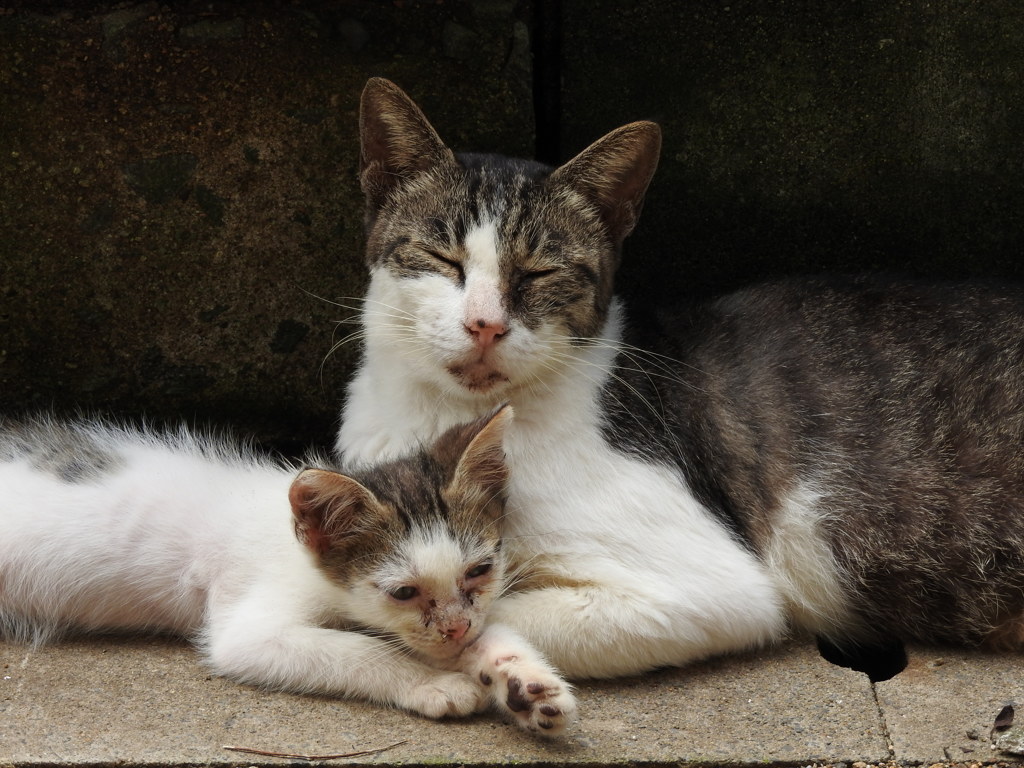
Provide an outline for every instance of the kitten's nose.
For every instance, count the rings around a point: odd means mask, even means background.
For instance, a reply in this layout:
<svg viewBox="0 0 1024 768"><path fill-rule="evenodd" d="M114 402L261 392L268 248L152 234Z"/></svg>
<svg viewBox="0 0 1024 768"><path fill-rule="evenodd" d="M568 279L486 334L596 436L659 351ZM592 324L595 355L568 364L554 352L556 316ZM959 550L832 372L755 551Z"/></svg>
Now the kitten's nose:
<svg viewBox="0 0 1024 768"><path fill-rule="evenodd" d="M453 640L457 641L462 639L468 631L471 625L471 621L467 619L459 619L448 624L445 628L441 629L441 633L446 640Z"/></svg>
<svg viewBox="0 0 1024 768"><path fill-rule="evenodd" d="M482 348L487 348L503 337L508 331L507 327L502 321L487 321L483 319L478 319L465 324L466 329L474 338L477 345Z"/></svg>

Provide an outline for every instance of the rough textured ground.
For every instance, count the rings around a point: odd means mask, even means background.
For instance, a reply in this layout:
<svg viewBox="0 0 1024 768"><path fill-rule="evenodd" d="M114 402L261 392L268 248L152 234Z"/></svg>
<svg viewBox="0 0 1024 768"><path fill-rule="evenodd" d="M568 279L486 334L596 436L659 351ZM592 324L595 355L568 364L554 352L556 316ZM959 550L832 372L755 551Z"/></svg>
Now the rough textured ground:
<svg viewBox="0 0 1024 768"><path fill-rule="evenodd" d="M36 650L0 643L0 761L23 766L281 764L280 758L226 751L224 745L301 755L325 755L394 746L380 753L349 759L356 765L554 765L576 768L624 763L652 765L840 765L846 767L948 764L963 766L1012 762L1013 757L992 750L988 732L1004 702L1024 700L1024 666L1018 657L913 649L907 673L873 687L863 675L825 663L808 642L628 679L579 685L580 720L564 739L549 742L533 738L487 714L465 720L434 722L356 702L259 691L208 675L186 643L161 639L100 638L74 641Z"/></svg>

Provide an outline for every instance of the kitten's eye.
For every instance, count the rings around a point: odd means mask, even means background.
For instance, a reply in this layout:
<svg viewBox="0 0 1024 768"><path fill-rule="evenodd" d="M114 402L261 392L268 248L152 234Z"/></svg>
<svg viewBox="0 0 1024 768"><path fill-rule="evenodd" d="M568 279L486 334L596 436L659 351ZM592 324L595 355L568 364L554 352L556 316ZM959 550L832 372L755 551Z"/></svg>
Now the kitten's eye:
<svg viewBox="0 0 1024 768"><path fill-rule="evenodd" d="M466 573L466 577L471 579L480 577L490 572L492 565L491 563L481 563L468 570Z"/></svg>
<svg viewBox="0 0 1024 768"><path fill-rule="evenodd" d="M464 281L465 277L462 265L460 262L442 255L441 254L431 250L427 250L425 252L436 261L455 271L460 281Z"/></svg>
<svg viewBox="0 0 1024 768"><path fill-rule="evenodd" d="M417 596L419 593L417 588L410 586L403 586L389 592L389 595L393 598L399 601L407 601Z"/></svg>

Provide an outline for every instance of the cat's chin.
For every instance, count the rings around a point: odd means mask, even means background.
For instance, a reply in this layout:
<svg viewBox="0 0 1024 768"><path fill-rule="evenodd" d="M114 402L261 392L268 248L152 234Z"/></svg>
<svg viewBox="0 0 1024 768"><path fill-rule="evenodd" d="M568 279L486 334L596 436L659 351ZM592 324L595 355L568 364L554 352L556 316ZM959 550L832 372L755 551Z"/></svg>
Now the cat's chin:
<svg viewBox="0 0 1024 768"><path fill-rule="evenodd" d="M474 643L477 638L475 635L473 639L467 642L447 643L442 646L434 646L427 648L417 648L417 652L426 659L434 663L439 664L453 663L459 658L466 649Z"/></svg>
<svg viewBox="0 0 1024 768"><path fill-rule="evenodd" d="M449 373L456 381L462 389L475 394L490 394L499 390L510 383L508 376L501 371L481 362L475 363L450 365L447 369Z"/></svg>

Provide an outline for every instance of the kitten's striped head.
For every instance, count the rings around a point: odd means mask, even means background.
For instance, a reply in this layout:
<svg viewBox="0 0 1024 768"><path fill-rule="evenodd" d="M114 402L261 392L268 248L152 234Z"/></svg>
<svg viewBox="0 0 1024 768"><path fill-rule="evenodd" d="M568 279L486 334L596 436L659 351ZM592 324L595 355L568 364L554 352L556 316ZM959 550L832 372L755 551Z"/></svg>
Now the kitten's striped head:
<svg viewBox="0 0 1024 768"><path fill-rule="evenodd" d="M371 340L400 345L411 374L431 380L449 395L485 398L495 403L557 369L572 346L600 334L608 314L622 242L635 226L647 187L657 165L661 131L655 123L637 122L613 131L556 170L535 162L488 155L456 154L446 147L417 106L394 83L372 78L364 90L361 105L361 183L366 197L367 259L372 277L364 319Z"/></svg>
<svg viewBox="0 0 1024 768"><path fill-rule="evenodd" d="M410 647L430 657L446 658L457 654L481 632L490 603L503 589L504 560L501 548L501 519L504 512L507 477L502 441L513 412L507 405L490 416L450 429L430 447L405 459L384 463L352 477L324 470L304 470L293 483L290 494L297 537L311 551L324 575L343 590L347 612L364 626L397 635Z"/></svg>

